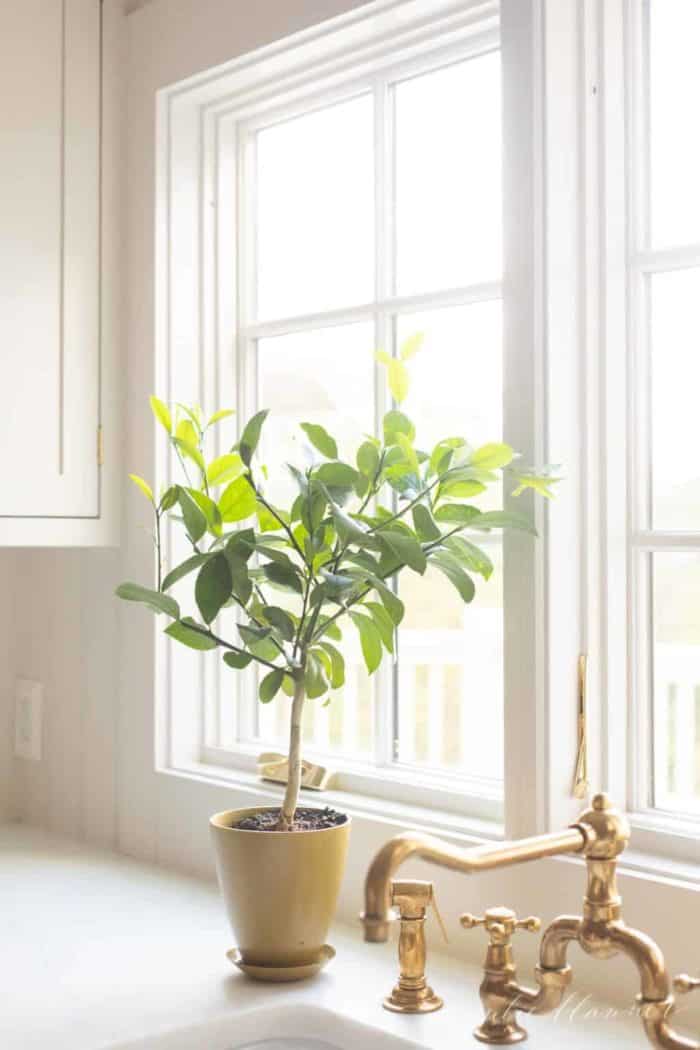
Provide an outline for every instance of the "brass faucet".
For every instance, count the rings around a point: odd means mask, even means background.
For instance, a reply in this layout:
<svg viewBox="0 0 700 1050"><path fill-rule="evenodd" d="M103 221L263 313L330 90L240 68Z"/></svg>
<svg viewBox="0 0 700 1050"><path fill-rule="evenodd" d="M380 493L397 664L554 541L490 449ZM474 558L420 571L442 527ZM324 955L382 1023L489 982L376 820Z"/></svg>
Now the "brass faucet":
<svg viewBox="0 0 700 1050"><path fill-rule="evenodd" d="M425 926L427 909L431 904L435 906L433 885L429 882L415 880L392 883L392 904L398 909L401 929L399 943L400 977L397 984L383 1004L386 1009L400 1013L426 1013L441 1009L443 1001L428 984L425 976L426 954Z"/></svg>
<svg viewBox="0 0 700 1050"><path fill-rule="evenodd" d="M509 910L489 911L483 921L491 937L485 976L480 989L487 1017L475 1034L483 1041L498 1044L519 1042L527 1036L516 1020L516 1011L543 1015L559 1007L572 975L566 959L569 943L574 942L594 958L606 959L621 953L630 958L639 972L641 992L637 1000L648 1042L662 1050L700 1050L700 1044L676 1034L668 1024L676 1005L662 952L650 937L627 926L621 916L621 899L617 886L617 859L629 842L630 828L625 816L611 805L606 796L599 793L570 829L508 843L460 849L428 835L405 833L389 841L376 855L367 873L364 910L365 941L386 942L393 916L390 910L390 883L401 864L412 855L453 870L472 873L562 854L581 854L587 863L587 886L582 916L563 916L555 920L542 935L534 990L517 984L510 940L518 922ZM700 982L683 976L673 984L678 994L700 987ZM478 922L467 916L462 924L470 928Z"/></svg>

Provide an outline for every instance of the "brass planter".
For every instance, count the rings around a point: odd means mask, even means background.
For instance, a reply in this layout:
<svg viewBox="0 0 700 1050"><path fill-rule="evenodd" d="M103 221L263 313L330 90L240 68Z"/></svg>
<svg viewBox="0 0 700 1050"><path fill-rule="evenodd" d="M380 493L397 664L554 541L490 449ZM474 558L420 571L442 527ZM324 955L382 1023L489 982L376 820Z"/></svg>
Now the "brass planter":
<svg viewBox="0 0 700 1050"><path fill-rule="evenodd" d="M244 831L232 826L247 816L277 808L260 806L217 813L210 820L219 882L241 960L247 965L282 969L307 966L319 960L334 916L345 866L350 830L350 818L342 825L321 830L286 833L266 831Z"/></svg>

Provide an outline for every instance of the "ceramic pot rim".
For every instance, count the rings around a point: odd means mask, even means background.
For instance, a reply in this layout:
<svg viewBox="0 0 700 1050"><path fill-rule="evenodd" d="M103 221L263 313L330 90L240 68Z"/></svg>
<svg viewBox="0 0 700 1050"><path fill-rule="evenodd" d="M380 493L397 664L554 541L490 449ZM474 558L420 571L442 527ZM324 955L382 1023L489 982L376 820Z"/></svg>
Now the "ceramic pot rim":
<svg viewBox="0 0 700 1050"><path fill-rule="evenodd" d="M302 829L287 835L277 831L243 829L231 826L231 821L237 817L241 819L246 815L253 815L259 813L280 810L280 805L274 806L255 806L223 811L216 813L210 817L210 826L220 831L231 832L239 835L268 836L275 836L284 839L297 839L301 836L327 834L333 834L348 828L352 822L351 816L346 813L341 814L345 817L344 823L328 828ZM303 808L317 809L321 812L324 807L307 806Z"/></svg>

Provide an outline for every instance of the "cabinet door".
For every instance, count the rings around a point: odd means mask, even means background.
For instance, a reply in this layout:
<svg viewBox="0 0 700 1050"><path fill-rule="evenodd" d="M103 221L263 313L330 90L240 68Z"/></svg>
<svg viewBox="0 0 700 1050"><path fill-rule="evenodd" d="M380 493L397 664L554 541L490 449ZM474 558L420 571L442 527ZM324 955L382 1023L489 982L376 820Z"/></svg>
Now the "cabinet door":
<svg viewBox="0 0 700 1050"><path fill-rule="evenodd" d="M0 517L93 517L99 514L99 474L96 452L99 409L100 336L99 325L100 271L100 0L23 0L3 6L0 40L0 450Z"/></svg>

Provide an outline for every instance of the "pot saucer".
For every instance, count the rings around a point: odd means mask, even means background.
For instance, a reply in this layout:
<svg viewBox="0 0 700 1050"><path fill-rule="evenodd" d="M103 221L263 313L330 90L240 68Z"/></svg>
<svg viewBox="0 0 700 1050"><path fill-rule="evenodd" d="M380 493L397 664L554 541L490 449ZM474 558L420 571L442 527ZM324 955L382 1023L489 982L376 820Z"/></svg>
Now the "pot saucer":
<svg viewBox="0 0 700 1050"><path fill-rule="evenodd" d="M314 976L328 964L335 956L335 949L329 945L323 945L318 959L312 963L306 965L283 967L246 964L242 961L240 951L235 947L226 953L228 958L234 965L248 976L257 980L279 983L296 981Z"/></svg>

